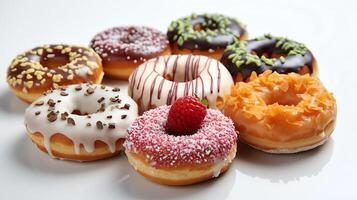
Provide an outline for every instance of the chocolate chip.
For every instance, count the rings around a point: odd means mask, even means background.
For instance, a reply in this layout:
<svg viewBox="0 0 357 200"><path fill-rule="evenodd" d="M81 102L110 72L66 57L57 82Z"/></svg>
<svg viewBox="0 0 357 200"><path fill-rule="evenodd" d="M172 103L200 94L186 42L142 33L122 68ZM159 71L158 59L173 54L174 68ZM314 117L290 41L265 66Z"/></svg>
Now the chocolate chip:
<svg viewBox="0 0 357 200"><path fill-rule="evenodd" d="M115 129L115 123L109 123L108 126L109 129Z"/></svg>
<svg viewBox="0 0 357 200"><path fill-rule="evenodd" d="M87 123L86 126L89 126L87 127L91 126L91 123Z"/></svg>
<svg viewBox="0 0 357 200"><path fill-rule="evenodd" d="M94 89L90 87L86 90L86 92L89 96L90 95L94 93Z"/></svg>
<svg viewBox="0 0 357 200"><path fill-rule="evenodd" d="M111 97L110 100L112 103L118 102L118 103L122 102L120 101L122 100L117 97Z"/></svg>
<svg viewBox="0 0 357 200"><path fill-rule="evenodd" d="M100 103L103 101L104 101L104 99L106 98L102 97L100 99L99 98L97 102Z"/></svg>
<svg viewBox="0 0 357 200"><path fill-rule="evenodd" d="M49 113L50 111L54 111L56 109L53 107L49 107L48 109Z"/></svg>
<svg viewBox="0 0 357 200"><path fill-rule="evenodd" d="M61 120L66 120L68 116L68 113L66 111L65 113L61 113Z"/></svg>
<svg viewBox="0 0 357 200"><path fill-rule="evenodd" d="M119 109L122 109L129 110L130 106L129 104L125 104L124 106Z"/></svg>
<svg viewBox="0 0 357 200"><path fill-rule="evenodd" d="M101 106L98 111L100 112L104 112L105 110L105 103L102 103Z"/></svg>
<svg viewBox="0 0 357 200"><path fill-rule="evenodd" d="M125 119L127 116L128 115L121 115L121 119Z"/></svg>
<svg viewBox="0 0 357 200"><path fill-rule="evenodd" d="M68 93L67 93L63 91L59 93L61 94L59 95L64 96L68 96Z"/></svg>
<svg viewBox="0 0 357 200"><path fill-rule="evenodd" d="M61 101L62 100L57 100L57 103L60 103Z"/></svg>
<svg viewBox="0 0 357 200"><path fill-rule="evenodd" d="M112 115L110 115L105 118L111 119L112 117Z"/></svg>
<svg viewBox="0 0 357 200"><path fill-rule="evenodd" d="M91 116L89 115L87 115L87 118L91 118Z"/></svg>
<svg viewBox="0 0 357 200"><path fill-rule="evenodd" d="M107 88L103 85L99 86L102 88L100 89L104 89Z"/></svg>
<svg viewBox="0 0 357 200"><path fill-rule="evenodd" d="M61 91L66 91L66 88L60 88Z"/></svg>
<svg viewBox="0 0 357 200"><path fill-rule="evenodd" d="M97 121L96 123L96 127L99 129L103 129L103 123L101 121Z"/></svg>
<svg viewBox="0 0 357 200"><path fill-rule="evenodd" d="M42 106L44 103L45 102L41 100L41 101L36 102L35 105L36 106Z"/></svg>
<svg viewBox="0 0 357 200"><path fill-rule="evenodd" d="M50 107L54 107L56 103L55 102L53 99L49 99L47 102L47 103Z"/></svg>
<svg viewBox="0 0 357 200"><path fill-rule="evenodd" d="M67 120L67 123L70 124L74 126L75 124L75 123L74 119L69 117Z"/></svg>
<svg viewBox="0 0 357 200"><path fill-rule="evenodd" d="M120 88L113 88L112 91L115 92L119 92L120 90Z"/></svg>
<svg viewBox="0 0 357 200"><path fill-rule="evenodd" d="M82 87L83 86L79 85L75 87L75 90L78 91L82 90Z"/></svg>
<svg viewBox="0 0 357 200"><path fill-rule="evenodd" d="M53 122L57 120L57 114L55 112L51 111L47 116L48 121Z"/></svg>
<svg viewBox="0 0 357 200"><path fill-rule="evenodd" d="M38 111L36 112L35 113L36 116L40 114L42 112Z"/></svg>

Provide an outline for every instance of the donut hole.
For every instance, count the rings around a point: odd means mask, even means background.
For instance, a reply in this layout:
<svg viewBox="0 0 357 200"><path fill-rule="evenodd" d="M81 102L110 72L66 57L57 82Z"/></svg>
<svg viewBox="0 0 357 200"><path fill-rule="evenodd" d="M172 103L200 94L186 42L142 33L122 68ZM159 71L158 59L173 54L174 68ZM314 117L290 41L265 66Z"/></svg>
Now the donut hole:
<svg viewBox="0 0 357 200"><path fill-rule="evenodd" d="M199 32L203 30L203 25L200 23L196 23L198 24L194 24L193 27L194 31Z"/></svg>
<svg viewBox="0 0 357 200"><path fill-rule="evenodd" d="M294 106L298 105L301 100L301 99L298 94L292 91L283 92L279 91L280 92L273 92L263 98L263 99L267 105L277 104L285 106Z"/></svg>
<svg viewBox="0 0 357 200"><path fill-rule="evenodd" d="M67 54L60 54L56 55L52 54L47 54L47 56L45 56L41 57L40 62L41 65L50 69L57 68L64 65L68 64L70 62L69 55Z"/></svg>
<svg viewBox="0 0 357 200"><path fill-rule="evenodd" d="M185 72L184 67L181 67L176 73L174 77L170 74L164 74L163 77L165 79L172 82L186 82L194 80L200 76L192 72L192 73L185 76Z"/></svg>
<svg viewBox="0 0 357 200"><path fill-rule="evenodd" d="M84 116L94 114L99 112L101 108L101 107L103 104L105 109L106 108L105 104L99 103L97 102L102 96L94 94L93 94L87 98L78 97L73 99L72 101L73 107L68 109L71 111L71 114L82 116Z"/></svg>

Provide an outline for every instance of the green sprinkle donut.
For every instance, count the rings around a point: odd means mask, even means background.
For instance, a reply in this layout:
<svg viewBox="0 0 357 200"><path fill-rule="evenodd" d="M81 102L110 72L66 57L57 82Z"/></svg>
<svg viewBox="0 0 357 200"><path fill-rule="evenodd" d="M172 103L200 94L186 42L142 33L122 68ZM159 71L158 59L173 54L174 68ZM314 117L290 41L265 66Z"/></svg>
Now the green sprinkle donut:
<svg viewBox="0 0 357 200"><path fill-rule="evenodd" d="M310 50L303 44L284 37L275 37L270 34L264 34L266 35L245 41L239 41L227 46L221 59L221 61L227 68L236 81L246 81L254 70L258 75L266 70L270 70L285 74L293 72L301 74L309 73L316 76L318 69L316 61Z"/></svg>
<svg viewBox="0 0 357 200"><path fill-rule="evenodd" d="M231 44L237 40L246 39L247 37L247 33L244 26L237 20L231 17L226 16L219 14L203 14L199 15L193 14L191 15L171 22L171 23L168 29L167 35L171 45L177 47L175 48L179 51L185 50L191 52L186 52L196 54L192 51L205 51L209 53L215 53L218 49L222 49L222 54L224 49L227 45ZM174 52L172 53L183 53L181 52Z"/></svg>

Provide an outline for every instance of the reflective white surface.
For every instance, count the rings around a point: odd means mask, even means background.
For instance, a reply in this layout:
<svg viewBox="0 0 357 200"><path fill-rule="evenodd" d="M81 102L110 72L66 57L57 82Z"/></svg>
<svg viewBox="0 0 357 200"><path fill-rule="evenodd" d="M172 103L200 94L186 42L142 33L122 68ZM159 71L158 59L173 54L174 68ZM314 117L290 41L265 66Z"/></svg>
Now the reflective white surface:
<svg viewBox="0 0 357 200"><path fill-rule="evenodd" d="M178 2L166 1L94 1L21 1L1 0L0 5L0 162L0 199L151 199L287 199L291 200L296 199L357 199L355 191L357 175L356 146L356 122L357 52L356 3L352 1L263 1L259 2L254 0L244 1L182 1ZM320 67L320 77L328 89L334 93L338 103L338 115L337 126L331 139L324 146L308 152L291 155L271 155L254 150L240 143L237 157L228 172L219 178L202 184L184 187L172 187L162 186L148 181L134 171L127 162L125 156L97 162L81 163L55 160L37 150L25 134L23 123L23 113L26 106L11 94L5 81L5 74L7 67L15 55L35 46L47 43L63 43L87 45L94 34L108 27L125 24L149 25L165 31L171 20L194 12L217 12L235 16L248 25L249 35L253 37L268 32L278 35L286 36L305 43L316 56ZM105 81L109 84L120 85L126 84L113 81Z"/></svg>

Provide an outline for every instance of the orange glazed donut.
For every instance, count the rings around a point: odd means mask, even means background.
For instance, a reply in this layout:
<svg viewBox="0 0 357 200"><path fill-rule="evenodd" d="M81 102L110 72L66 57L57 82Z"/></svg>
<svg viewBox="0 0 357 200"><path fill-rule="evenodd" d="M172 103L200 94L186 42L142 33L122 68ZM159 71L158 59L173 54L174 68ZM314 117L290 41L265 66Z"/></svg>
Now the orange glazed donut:
<svg viewBox="0 0 357 200"><path fill-rule="evenodd" d="M224 110L225 114L233 119L236 127L240 133L239 138L244 142L258 149L272 153L293 153L311 149L323 144L329 137L334 130L336 118L337 108L335 99L332 94L327 91L318 78L307 75L300 75L295 73L283 74L273 73L269 70L262 73L258 78L254 71L248 83L240 82L231 88L231 92L227 97Z"/></svg>
<svg viewBox="0 0 357 200"><path fill-rule="evenodd" d="M58 44L56 45L46 45L34 48L17 56L12 62L7 72L7 81L11 90L17 97L26 102L31 103L49 89L57 88L62 86L79 83L100 83L104 74L103 71L100 57L92 50L85 47Z"/></svg>
<svg viewBox="0 0 357 200"><path fill-rule="evenodd" d="M100 55L103 60L103 65L106 76L113 78L124 80L128 80L128 78L134 69L145 61L158 56L171 54L169 43L165 34L153 28L142 26L122 26L120 27L114 27L99 33L92 39L90 46Z"/></svg>

